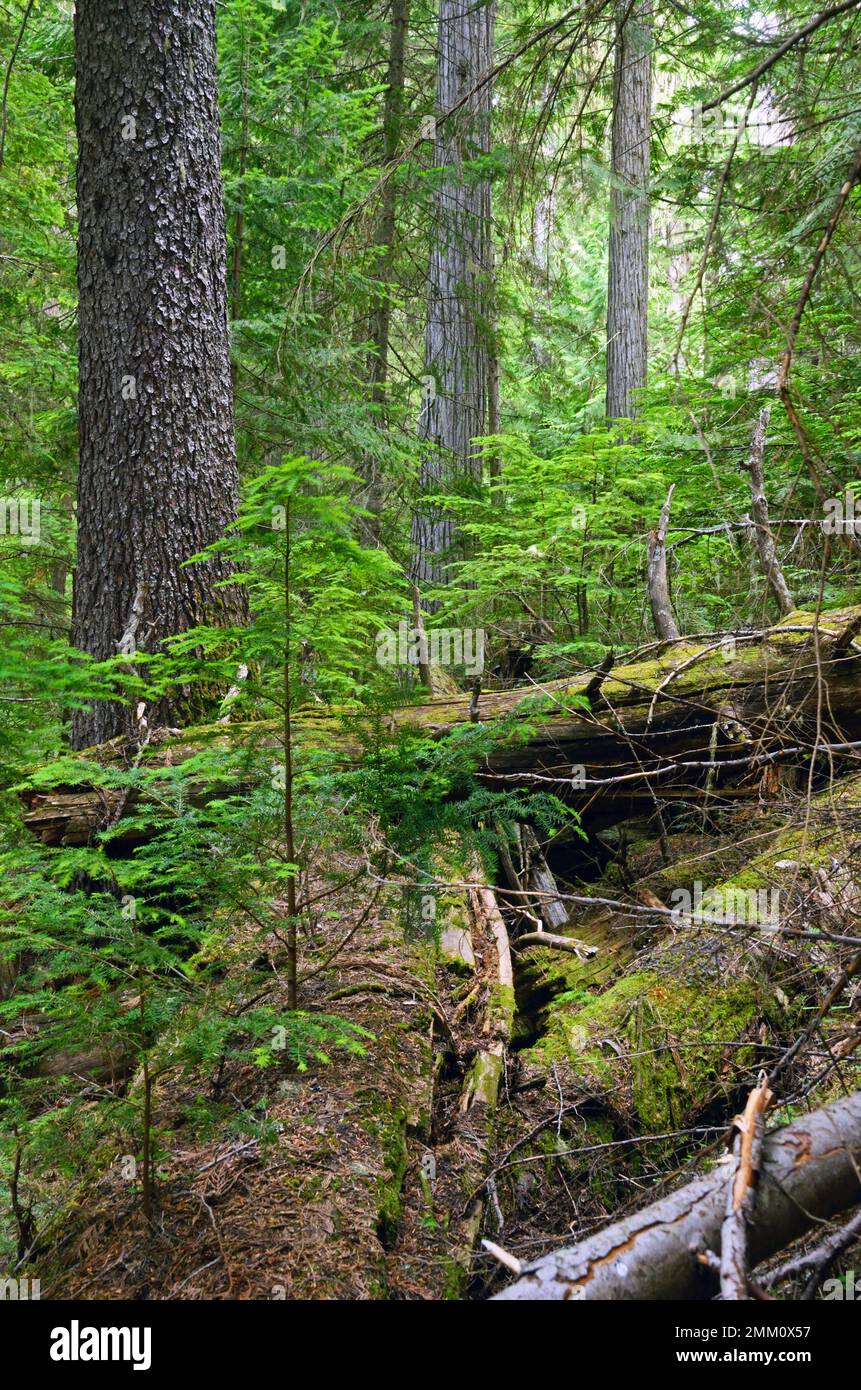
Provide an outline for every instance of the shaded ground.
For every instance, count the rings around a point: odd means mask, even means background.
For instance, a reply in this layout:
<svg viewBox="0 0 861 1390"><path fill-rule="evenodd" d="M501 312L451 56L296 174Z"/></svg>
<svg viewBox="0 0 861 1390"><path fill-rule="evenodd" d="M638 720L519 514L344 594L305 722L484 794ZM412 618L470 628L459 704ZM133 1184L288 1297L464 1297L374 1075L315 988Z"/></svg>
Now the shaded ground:
<svg viewBox="0 0 861 1390"><path fill-rule="evenodd" d="M338 1015L374 1034L363 1056L338 1053L300 1073L286 1064L264 1070L235 1060L211 1075L170 1073L157 1085L158 1197L152 1230L140 1214L140 1194L117 1158L92 1174L79 1205L69 1210L42 1272L44 1297L114 1299L433 1299L485 1295L510 1277L480 1249L472 1261L468 1214L477 1198L484 1202L481 1233L522 1259L572 1241L721 1158L728 1122L761 1067L781 1051L834 973L841 955L773 938L751 950L749 940L681 928L599 906L578 909L571 920L576 936L599 949L588 961L542 948L517 954L515 1033L506 1060L496 1114L463 1109L464 1082L481 1041L495 982L495 951L473 919L474 969L441 960L433 940L405 941L402 898L397 888L384 889L373 912L363 883L337 891L303 949L303 1007ZM670 838L676 863L663 864L648 833L629 846L625 871L606 866L603 878L571 887L640 904L644 888L664 901L669 885L742 872L802 876L808 901L821 862L834 862L835 818L820 805L801 841L785 831L775 840L774 819L744 816L721 826L721 838L679 833ZM849 991L847 1007L797 1067L796 1091L856 1035L859 990ZM218 1101L224 1117L208 1137L195 1136L186 1118L196 1094ZM445 921L471 926L463 893L448 896ZM830 1087L854 1083L852 1046ZM286 984L275 974L269 1003L286 1010ZM852 856L854 803L839 808ZM813 866L782 858L788 838ZM353 925L362 924L333 961L327 956ZM822 903L806 920L831 921Z"/></svg>

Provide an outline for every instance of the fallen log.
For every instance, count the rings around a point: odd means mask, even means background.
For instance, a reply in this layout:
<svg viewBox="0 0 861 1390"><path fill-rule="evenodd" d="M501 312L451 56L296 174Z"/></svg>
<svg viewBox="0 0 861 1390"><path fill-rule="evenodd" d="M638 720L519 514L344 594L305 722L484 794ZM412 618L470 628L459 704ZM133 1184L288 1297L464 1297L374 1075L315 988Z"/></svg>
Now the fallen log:
<svg viewBox="0 0 861 1390"><path fill-rule="evenodd" d="M590 705L586 695L595 676L589 672L526 690L486 691L481 696L479 726L499 728L499 742L488 752L477 776L509 785L547 785L581 812L595 829L636 815L653 813L657 803L667 801L707 802L760 796L764 772L778 760L806 763L813 745L810 733L818 706L821 714L816 746L830 757L856 757L861 749L861 647L855 639L861 620L861 606L817 615L798 611L765 631L718 635L707 642L684 639L664 645L656 657L615 666L606 674ZM73 759L66 759L54 782L48 769L18 790L25 805L24 823L47 844L85 844L108 819L114 790L93 786L92 761L111 767L134 761L135 751L119 740L82 755L80 779L76 779ZM261 721L226 726L217 724L151 740L140 761L143 768L178 766L209 745L229 752L253 743L276 747L281 733L277 722ZM412 732L434 740L470 723L471 697L466 692L396 709L387 716L388 733ZM296 714L297 740L310 748L335 746L346 762L361 757L361 743L345 728L346 711L314 708ZM133 788L121 805L125 815L135 808L139 793Z"/></svg>
<svg viewBox="0 0 861 1390"><path fill-rule="evenodd" d="M480 863L473 861L471 883L465 894L474 940L482 943L479 952L484 959L486 994L478 1045L464 1081L449 1141L460 1154L461 1183L472 1194L458 1221L452 1223L453 1248L450 1253L453 1287L464 1293L468 1283L473 1257L485 1212L490 1154L492 1150L498 1102L505 1069L506 1052L511 1036L515 1013L514 977L507 929L492 890L487 885Z"/></svg>
<svg viewBox="0 0 861 1390"><path fill-rule="evenodd" d="M597 954L598 948L577 938L569 936L562 936L544 931L537 931L524 934L517 938L513 944L517 950L532 945L559 950L576 955L581 959L588 959Z"/></svg>
<svg viewBox="0 0 861 1390"><path fill-rule="evenodd" d="M723 1164L716 1169L623 1221L610 1226L573 1247L557 1250L526 1266L521 1278L495 1297L500 1300L697 1300L713 1298L718 1288L718 1275L710 1263L700 1262L696 1255L718 1248L725 1204L726 1178ZM781 1250L820 1221L827 1220L861 1201L861 1090L825 1108L799 1118L765 1138L755 1221L749 1233L750 1260L754 1265Z"/></svg>

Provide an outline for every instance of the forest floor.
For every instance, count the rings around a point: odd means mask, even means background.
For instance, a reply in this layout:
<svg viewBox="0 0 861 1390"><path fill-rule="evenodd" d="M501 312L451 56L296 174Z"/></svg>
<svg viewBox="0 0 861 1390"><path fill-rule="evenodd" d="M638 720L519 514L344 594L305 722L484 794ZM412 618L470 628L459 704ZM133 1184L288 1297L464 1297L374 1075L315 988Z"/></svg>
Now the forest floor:
<svg viewBox="0 0 861 1390"><path fill-rule="evenodd" d="M155 1088L158 1194L151 1228L143 1219L139 1193L115 1162L93 1178L50 1258L43 1296L94 1299L432 1299L488 1295L508 1277L477 1245L480 1232L525 1259L590 1231L719 1160L729 1122L761 1065L786 1046L799 1017L833 977L834 967L809 949L771 942L753 967L740 948L710 933L677 932L660 921L632 930L631 918L602 906L579 909L569 928L598 951L588 959L543 949L514 952L517 1008L496 1107L464 1110L465 1084L481 1041L494 982L493 950L472 921L475 965L445 957L434 939L404 941L401 889L386 884L373 900L367 882L349 883L360 866L341 856L336 879L312 884L312 897L334 889L309 929L303 952L303 1008L343 1017L370 1033L363 1055L336 1054L301 1071L231 1060L214 1075L167 1073ZM664 865L654 838L645 833L629 847L622 888L617 865L574 889L642 903L645 889L660 901L668 882L703 874L730 876L780 838L781 809L772 805L725 814L720 836L681 831L671 837L674 865ZM205 1138L193 1137L186 1118L201 1093L225 1116ZM469 926L469 894L452 892L445 922ZM809 830L813 845L833 845L833 822L821 809ZM818 1056L853 1032L845 1017L829 1030ZM284 975L274 969L268 1003L286 1009ZM236 1132L247 1117L266 1122L266 1137L247 1139Z"/></svg>
<svg viewBox="0 0 861 1390"><path fill-rule="evenodd" d="M398 891L368 914L366 890L335 890L307 951L303 1004L308 1011L334 1013L369 1032L363 1055L334 1054L330 1063L311 1062L305 1072L230 1062L215 1076L168 1074L158 1083L154 1099L159 1140L157 1204L151 1228L142 1217L140 1191L124 1178L121 1161L113 1164L86 1189L86 1219L73 1222L73 1235L57 1248L58 1264L44 1291L47 1297L107 1299L439 1298L464 1281L456 1259L460 1196L457 1140L446 1137L446 1112L457 1095L470 1040L467 1022L457 1030L459 1058L433 1050L432 1026L454 1011L463 979L437 964L434 942L404 943ZM199 1091L234 1114L205 1141L190 1138L185 1120ZM229 1131L244 1115L266 1120L269 1133L265 1141L236 1139ZM275 1010L288 1008L284 977L275 973L267 1001ZM334 941L358 926L356 944L325 965ZM341 857L340 880L354 878L356 866ZM312 893L331 893L332 883L316 883Z"/></svg>

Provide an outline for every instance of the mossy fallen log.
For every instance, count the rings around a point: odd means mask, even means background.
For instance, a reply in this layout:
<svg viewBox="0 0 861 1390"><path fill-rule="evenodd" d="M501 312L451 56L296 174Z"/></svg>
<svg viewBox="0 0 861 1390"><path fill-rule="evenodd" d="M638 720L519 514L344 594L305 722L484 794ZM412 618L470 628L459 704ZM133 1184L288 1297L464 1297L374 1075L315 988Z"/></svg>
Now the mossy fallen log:
<svg viewBox="0 0 861 1390"><path fill-rule="evenodd" d="M463 1297L468 1285L474 1252L485 1212L485 1188L496 1125L496 1113L505 1067L506 1051L512 1035L515 1010L514 977L507 930L494 895L486 883L479 863L471 864L473 885L465 891L473 942L482 968L484 1002L473 1056L465 1076L449 1142L458 1155L459 1185L457 1219L452 1222L453 1246L447 1257L449 1264L447 1290L449 1297Z"/></svg>
<svg viewBox="0 0 861 1390"><path fill-rule="evenodd" d="M635 900L630 914L608 907L573 905L569 931L599 950L587 960L534 945L516 954L518 1015L514 1043L514 1091L520 1094L518 1120L502 1111L493 1169L507 1234L501 1244L518 1253L520 1236L550 1245L576 1226L600 1224L648 1178L695 1156L727 1124L761 1069L772 1067L800 1034L855 947L827 938L848 932L854 936L861 899L861 865L857 849L861 824L861 776L849 776L815 796L795 823L753 838L766 847L741 867L734 842L665 868L645 880L668 907L652 914ZM790 1089L809 1074L800 1058L783 1077ZM691 910L669 915L684 891Z"/></svg>
<svg viewBox="0 0 861 1390"><path fill-rule="evenodd" d="M819 717L818 748L838 763L845 744L861 744L861 648L854 638L861 615L861 606L816 615L798 610L770 629L665 644L654 658L616 665L598 684L590 672L537 687L482 692L478 702L478 722L501 733L477 776L506 785L545 786L566 797L595 827L646 812L667 801L715 803L768 794L774 767L781 762L805 764L813 745L811 716ZM80 778L73 759L65 759L55 776L46 768L20 789L27 826L47 844L83 844L118 811L129 814L139 794L94 787L86 762L121 766L139 759L142 767L179 766L206 747L230 751L257 742L277 748L281 727L275 722L260 722L206 726L153 738L142 754L120 740L82 754ZM470 722L474 695L443 696L390 711L384 718L385 733L413 732L435 740ZM361 757L361 743L349 727L359 716L354 712L315 708L296 712L296 738L307 747L334 749L346 762Z"/></svg>
<svg viewBox="0 0 861 1390"><path fill-rule="evenodd" d="M861 776L853 776L814 797L803 823L786 827L739 872L692 883L690 873L707 874L709 862L663 870L657 881L673 915L611 915L591 927L572 923L572 929L600 948L596 962L568 956L551 960L538 946L530 951L533 983L542 969L555 979L555 994L547 999L541 1015L541 1036L521 1055L528 1066L548 1069L555 1064L594 1091L606 1093L606 1108L622 1123L648 1134L695 1124L722 1095L726 1100L763 1056L758 1050L762 1037L788 1037L805 974L798 971L798 950L823 950L821 935L799 942L782 930L833 931L851 926L861 899L861 865L855 848L861 803ZM615 938L615 953L606 948Z"/></svg>

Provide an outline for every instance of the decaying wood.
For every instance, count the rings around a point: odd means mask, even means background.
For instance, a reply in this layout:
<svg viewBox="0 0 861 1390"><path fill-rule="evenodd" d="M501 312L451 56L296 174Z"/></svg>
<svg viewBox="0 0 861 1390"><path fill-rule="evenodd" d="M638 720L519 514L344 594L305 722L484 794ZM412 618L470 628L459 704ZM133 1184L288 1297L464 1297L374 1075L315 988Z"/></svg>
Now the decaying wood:
<svg viewBox="0 0 861 1390"><path fill-rule="evenodd" d="M468 928L453 924L445 924L440 935L439 957L442 963L467 971L474 971L476 962L471 933Z"/></svg>
<svg viewBox="0 0 861 1390"><path fill-rule="evenodd" d="M747 1253L748 1231L753 1218L762 1150L764 1117L772 1098L766 1074L762 1073L757 1084L750 1093L744 1112L734 1120L733 1167L732 1181L728 1184L726 1213L721 1230L721 1244L720 1273L721 1295L724 1300L745 1300L748 1296Z"/></svg>
<svg viewBox="0 0 861 1390"><path fill-rule="evenodd" d="M754 524L754 536L761 569L771 592L777 603L781 616L785 617L794 610L795 605L777 556L774 537L770 525L764 478L764 460L766 433L772 408L768 405L760 412L754 429L747 466L750 482L752 517Z"/></svg>
<svg viewBox="0 0 861 1390"><path fill-rule="evenodd" d="M482 691L479 728L507 720L523 737L505 731L477 774L481 778L525 785L546 784L584 813L595 829L638 814L653 814L656 803L675 800L719 802L721 798L758 798L761 773L770 762L809 758L811 715L822 712L818 746L825 755L856 755L861 747L861 671L853 637L861 606L819 615L796 613L772 628L704 642L672 642L655 660L617 665L603 680L601 710L590 712L584 700L593 672L528 690ZM119 793L92 788L83 769L80 784L41 785L22 790L26 825L47 844L84 844L107 819L105 804ZM252 740L277 742L277 725L261 722L188 731L180 738L151 738L143 766L179 765L209 742L228 751ZM391 712L390 731L414 728L434 739L470 723L470 695L438 697ZM339 746L346 761L359 757L361 749L339 723L337 711L314 708L297 714L296 735L309 746ZM94 751L99 761L116 764L132 760L128 746L121 739ZM125 810L133 811L139 794L133 790Z"/></svg>
<svg viewBox="0 0 861 1390"><path fill-rule="evenodd" d="M484 1238L481 1243L483 1249L505 1267L518 1276L522 1273L522 1265L519 1259L494 1242Z"/></svg>
<svg viewBox="0 0 861 1390"><path fill-rule="evenodd" d="M545 929L549 932L557 931L567 925L569 914L558 892L555 878L548 865L535 832L529 824L522 823L519 828L521 855L521 871L518 877L519 883L523 884L536 893L538 912ZM512 888L519 884L513 883Z"/></svg>
<svg viewBox="0 0 861 1390"><path fill-rule="evenodd" d="M520 935L514 942L515 949L520 949L531 945L552 948L577 955L581 959L587 959L598 953L596 947L571 936L562 936L544 931L537 931Z"/></svg>
<svg viewBox="0 0 861 1390"><path fill-rule="evenodd" d="M605 655L587 686L584 692L586 698L592 706L599 697L601 687L606 677L612 669L615 662L615 654L611 649Z"/></svg>
<svg viewBox="0 0 861 1390"><path fill-rule="evenodd" d="M492 1108L496 1103L503 1069L505 1049L510 1038L513 1023L514 1003L513 992L514 984L512 963L507 930L491 889L482 883L469 890L470 909L474 917L494 942L496 953L496 984L486 1010L483 1031L487 1042L477 1052L463 1089L460 1107L462 1112L467 1112L478 1102Z"/></svg>
<svg viewBox="0 0 861 1390"><path fill-rule="evenodd" d="M466 1153L464 1185L473 1193L460 1223L458 1263L466 1276L469 1271L482 1223L486 1202L488 1173L496 1110L505 1067L505 1054L513 1028L515 1007L513 969L507 929L492 891L485 883L480 868L475 865L475 879L466 892L475 937L490 946L492 979L482 1025L482 1039L463 1084L454 1136Z"/></svg>
<svg viewBox="0 0 861 1390"><path fill-rule="evenodd" d="M725 1205L726 1170L719 1164L716 1169L623 1221L614 1224L574 1246L555 1251L524 1267L524 1276L496 1297L502 1300L693 1300L713 1298L719 1282L715 1269L698 1261L697 1254L718 1247ZM748 1236L752 1266L784 1248L817 1223L861 1202L861 1094L860 1090L769 1134L764 1142L755 1222Z"/></svg>
<svg viewBox="0 0 861 1390"><path fill-rule="evenodd" d="M650 533L648 544L648 592L656 635L661 640L676 641L680 635L673 611L670 596L667 563L666 536L669 523L670 509L675 485L671 485L663 507L657 528Z"/></svg>

